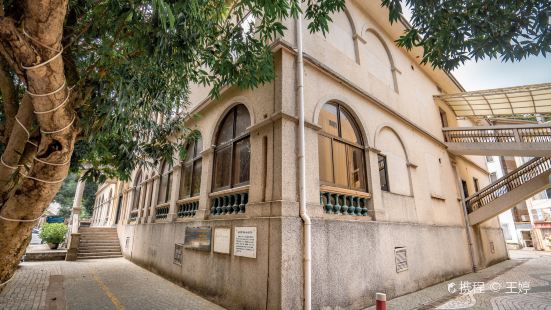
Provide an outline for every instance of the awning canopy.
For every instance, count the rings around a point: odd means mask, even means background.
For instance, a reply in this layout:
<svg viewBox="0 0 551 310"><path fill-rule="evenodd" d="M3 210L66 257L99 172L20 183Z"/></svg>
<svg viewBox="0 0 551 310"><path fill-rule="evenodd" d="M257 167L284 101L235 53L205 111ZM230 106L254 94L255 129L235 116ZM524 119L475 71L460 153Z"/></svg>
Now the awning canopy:
<svg viewBox="0 0 551 310"><path fill-rule="evenodd" d="M484 90L445 95L434 96L446 103L453 109L457 116L497 116L512 115L535 114L551 114L551 83L539 84L506 88Z"/></svg>

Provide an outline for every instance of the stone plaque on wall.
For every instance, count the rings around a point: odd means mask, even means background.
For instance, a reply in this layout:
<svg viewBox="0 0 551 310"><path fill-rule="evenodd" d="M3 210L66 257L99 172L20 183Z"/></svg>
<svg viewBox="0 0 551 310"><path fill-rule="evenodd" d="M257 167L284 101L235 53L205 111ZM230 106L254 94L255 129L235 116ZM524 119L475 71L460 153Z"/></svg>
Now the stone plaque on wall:
<svg viewBox="0 0 551 310"><path fill-rule="evenodd" d="M194 249L194 250L210 252L211 248L211 227L186 227L185 234L184 248L189 249Z"/></svg>
<svg viewBox="0 0 551 310"><path fill-rule="evenodd" d="M214 228L214 240L213 251L217 253L230 254L231 232L231 228L221 227L217 227L219 228Z"/></svg>
<svg viewBox="0 0 551 310"><path fill-rule="evenodd" d="M252 258L256 258L257 234L257 227L235 227L234 236L234 255L239 256Z"/></svg>

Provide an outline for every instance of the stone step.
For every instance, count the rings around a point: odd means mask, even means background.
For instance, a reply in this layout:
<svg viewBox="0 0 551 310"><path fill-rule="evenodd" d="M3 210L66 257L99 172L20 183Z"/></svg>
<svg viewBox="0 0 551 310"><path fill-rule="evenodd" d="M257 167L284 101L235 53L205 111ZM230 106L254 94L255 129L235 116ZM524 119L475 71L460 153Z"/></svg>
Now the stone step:
<svg viewBox="0 0 551 310"><path fill-rule="evenodd" d="M105 249L81 250L79 248L78 255L86 255L102 253L121 253L121 249L119 247L118 249L114 248L115 249Z"/></svg>
<svg viewBox="0 0 551 310"><path fill-rule="evenodd" d="M87 256L77 256L77 259L96 259L109 258L113 258L122 257L122 254L118 254L114 255L108 254L110 255L105 255Z"/></svg>
<svg viewBox="0 0 551 310"><path fill-rule="evenodd" d="M121 245L117 242L92 242L88 243L82 243L78 246L81 248L86 247L93 247L112 246L119 246Z"/></svg>
<svg viewBox="0 0 551 310"><path fill-rule="evenodd" d="M116 236L87 236L83 237L81 236L80 240L95 240L99 239L112 240L118 240L118 237Z"/></svg>
<svg viewBox="0 0 551 310"><path fill-rule="evenodd" d="M97 246L85 246L79 247L79 251L82 250L94 250L111 249L120 249L120 245L99 245Z"/></svg>

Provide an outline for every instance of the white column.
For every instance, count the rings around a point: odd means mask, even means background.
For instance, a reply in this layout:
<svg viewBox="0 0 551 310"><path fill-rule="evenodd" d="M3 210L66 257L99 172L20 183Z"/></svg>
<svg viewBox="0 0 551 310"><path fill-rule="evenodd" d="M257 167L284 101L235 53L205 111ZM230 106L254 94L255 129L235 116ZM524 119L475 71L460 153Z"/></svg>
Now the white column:
<svg viewBox="0 0 551 310"><path fill-rule="evenodd" d="M83 193L85 186L85 181L83 181L79 180L77 183L75 195L72 208L71 217L71 233L76 233L78 232L79 224L79 220L81 209L81 205Z"/></svg>

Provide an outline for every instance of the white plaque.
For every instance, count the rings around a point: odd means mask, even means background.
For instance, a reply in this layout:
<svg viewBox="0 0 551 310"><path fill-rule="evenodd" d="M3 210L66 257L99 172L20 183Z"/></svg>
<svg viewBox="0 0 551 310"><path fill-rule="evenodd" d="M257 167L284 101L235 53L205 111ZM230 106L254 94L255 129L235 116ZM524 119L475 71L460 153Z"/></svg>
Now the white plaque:
<svg viewBox="0 0 551 310"><path fill-rule="evenodd" d="M218 253L229 254L230 254L230 243L231 229L229 228L215 228L214 231L214 252Z"/></svg>
<svg viewBox="0 0 551 310"><path fill-rule="evenodd" d="M257 231L257 227L235 227L234 238L234 255L239 256L252 258L256 258Z"/></svg>

